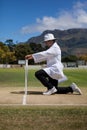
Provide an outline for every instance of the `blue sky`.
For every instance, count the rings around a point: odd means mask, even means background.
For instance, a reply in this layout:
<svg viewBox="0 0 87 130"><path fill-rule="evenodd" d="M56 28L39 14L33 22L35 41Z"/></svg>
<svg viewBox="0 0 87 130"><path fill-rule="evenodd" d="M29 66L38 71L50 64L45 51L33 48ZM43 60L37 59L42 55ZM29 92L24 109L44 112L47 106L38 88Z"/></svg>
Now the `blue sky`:
<svg viewBox="0 0 87 130"><path fill-rule="evenodd" d="M29 38L40 35L42 32L48 29L51 30L57 29L64 30L72 28L87 28L87 0L43 0L45 1L39 0L0 0L0 41L2 41L4 42L8 39L13 39L14 42L23 42L28 40Z"/></svg>

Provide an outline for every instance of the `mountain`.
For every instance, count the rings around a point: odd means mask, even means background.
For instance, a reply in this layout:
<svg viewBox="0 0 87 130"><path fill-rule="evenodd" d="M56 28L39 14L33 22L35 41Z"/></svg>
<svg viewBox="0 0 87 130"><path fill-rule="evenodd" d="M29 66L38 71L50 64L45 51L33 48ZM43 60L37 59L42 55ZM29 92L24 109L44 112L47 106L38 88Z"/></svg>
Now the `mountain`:
<svg viewBox="0 0 87 130"><path fill-rule="evenodd" d="M44 35L48 33L53 33L54 35L57 39L57 41L61 48L63 56L64 55L75 55L77 56L87 54L87 29L72 29L64 30L60 30L54 29L56 30L47 30L43 32L40 36L30 38L27 42L28 43L42 43Z"/></svg>

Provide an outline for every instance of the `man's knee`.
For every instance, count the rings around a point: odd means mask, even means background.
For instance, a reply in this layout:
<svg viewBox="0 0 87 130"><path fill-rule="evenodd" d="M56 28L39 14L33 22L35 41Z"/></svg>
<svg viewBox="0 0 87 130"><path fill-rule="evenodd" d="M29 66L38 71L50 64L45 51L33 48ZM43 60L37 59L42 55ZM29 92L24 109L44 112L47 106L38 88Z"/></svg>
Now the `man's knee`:
<svg viewBox="0 0 87 130"><path fill-rule="evenodd" d="M36 71L35 73L35 77L39 79L41 77L47 75L45 74L46 72L45 71L41 69L41 70Z"/></svg>
<svg viewBox="0 0 87 130"><path fill-rule="evenodd" d="M35 77L38 78L39 78L41 74L40 70L39 70L35 72Z"/></svg>

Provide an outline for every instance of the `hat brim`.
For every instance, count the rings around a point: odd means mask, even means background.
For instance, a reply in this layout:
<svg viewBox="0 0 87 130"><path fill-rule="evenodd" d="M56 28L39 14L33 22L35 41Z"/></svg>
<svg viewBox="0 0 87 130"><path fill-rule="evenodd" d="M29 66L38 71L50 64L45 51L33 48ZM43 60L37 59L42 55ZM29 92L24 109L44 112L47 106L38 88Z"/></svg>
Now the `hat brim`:
<svg viewBox="0 0 87 130"><path fill-rule="evenodd" d="M56 40L58 38L54 38L54 39L45 40L42 42L53 41L51 40Z"/></svg>

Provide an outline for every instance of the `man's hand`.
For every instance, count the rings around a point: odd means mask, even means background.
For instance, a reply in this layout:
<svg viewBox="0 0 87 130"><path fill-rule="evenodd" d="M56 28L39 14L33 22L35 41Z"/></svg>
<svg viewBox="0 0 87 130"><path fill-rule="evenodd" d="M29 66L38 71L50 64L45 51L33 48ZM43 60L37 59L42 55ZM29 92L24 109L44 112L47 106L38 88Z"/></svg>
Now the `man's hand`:
<svg viewBox="0 0 87 130"><path fill-rule="evenodd" d="M26 54L25 59L31 60L29 59L33 59L32 54L28 55L27 56Z"/></svg>

